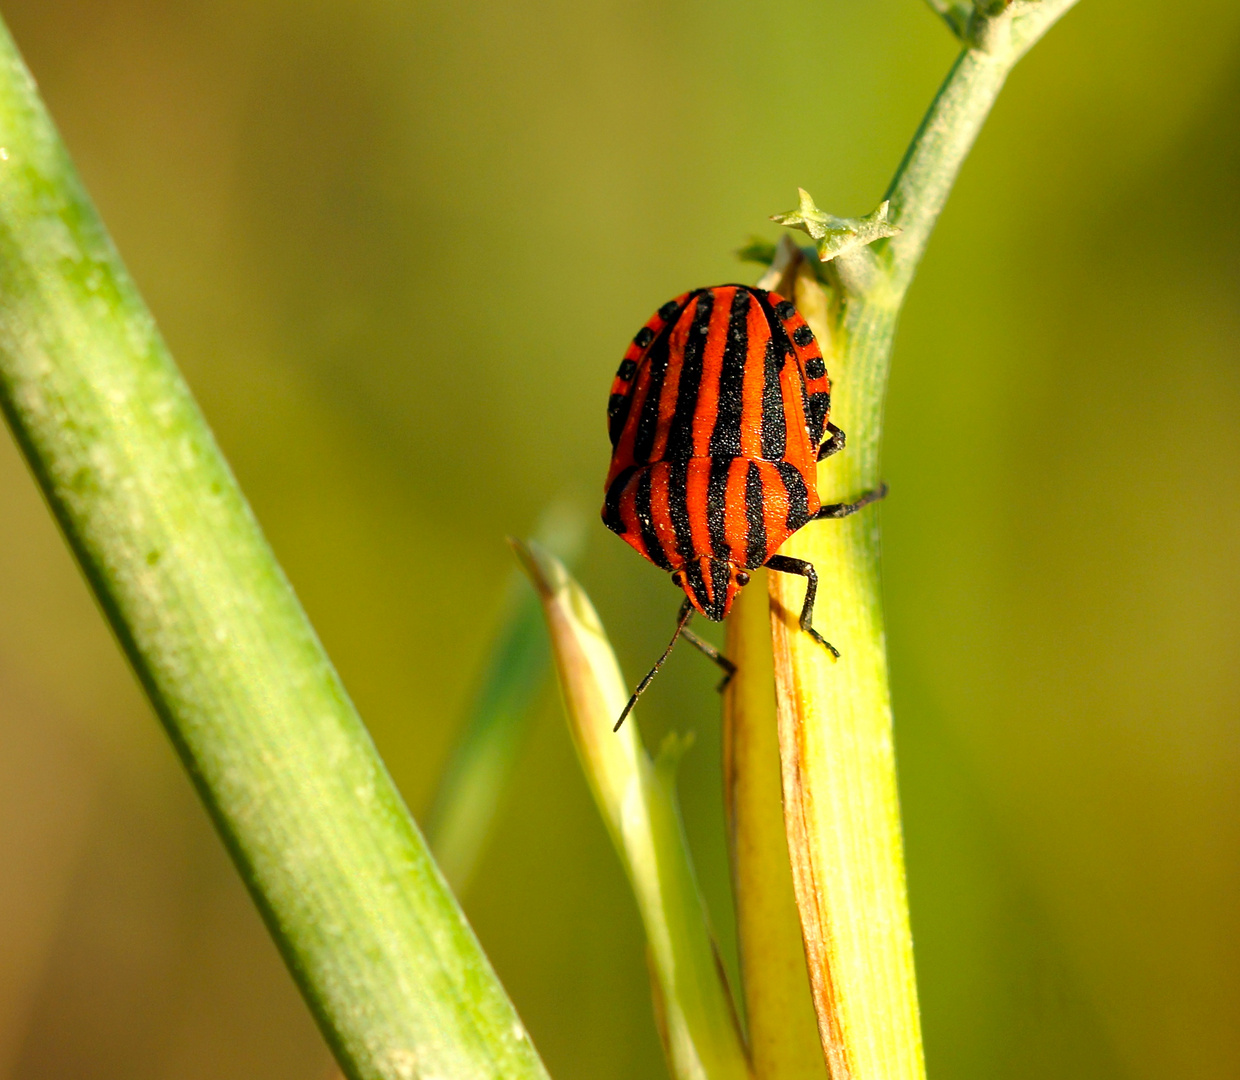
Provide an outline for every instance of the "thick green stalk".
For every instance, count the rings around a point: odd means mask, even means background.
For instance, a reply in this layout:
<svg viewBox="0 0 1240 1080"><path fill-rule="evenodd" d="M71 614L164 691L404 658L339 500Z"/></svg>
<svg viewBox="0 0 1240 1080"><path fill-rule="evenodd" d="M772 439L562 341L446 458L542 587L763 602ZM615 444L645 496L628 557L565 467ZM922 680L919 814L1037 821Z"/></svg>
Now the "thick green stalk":
<svg viewBox="0 0 1240 1080"><path fill-rule="evenodd" d="M355 1080L542 1078L546 1075L522 1026L445 884L271 551L79 181L7 32L0 26L0 405L80 564L213 818L342 1067Z"/></svg>
<svg viewBox="0 0 1240 1080"><path fill-rule="evenodd" d="M835 661L796 623L805 587L786 574L770 574L783 801L789 849L822 1045L834 1080L919 1080L924 1074L903 865L879 585L877 507L800 531L782 551L815 564L820 584L814 622L841 651ZM853 448L864 381L854 377L858 357L846 348L833 360L833 415L849 434L849 450L821 466L818 479L824 501L842 501L874 486L865 471L866 459ZM811 275L800 274L795 294L798 306L816 331L813 297L818 285Z"/></svg>

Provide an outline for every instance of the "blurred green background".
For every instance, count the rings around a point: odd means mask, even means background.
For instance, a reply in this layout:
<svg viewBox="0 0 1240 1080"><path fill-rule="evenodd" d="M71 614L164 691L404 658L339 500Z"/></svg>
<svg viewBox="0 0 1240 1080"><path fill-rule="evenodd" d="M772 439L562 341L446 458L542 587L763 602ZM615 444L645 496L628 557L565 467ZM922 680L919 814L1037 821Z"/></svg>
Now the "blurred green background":
<svg viewBox="0 0 1240 1080"><path fill-rule="evenodd" d="M551 500L576 502L590 525L580 572L634 677L664 644L677 603L669 582L596 524L608 452L603 417L610 378L628 337L663 300L686 288L756 275L730 254L806 187L833 212L871 211L955 51L948 34L919 0L795 0L778 8L738 2L191 0L0 0L2 10L126 259L415 814L425 812L496 625L511 561L503 535L528 532ZM1233 1L1084 0L1017 69L958 185L910 298L896 347L886 439L885 576L914 930L931 1078L1232 1078L1240 1074L1240 9ZM0 1075L24 1078L325 1078L329 1057L6 436L0 460ZM662 1077L637 918L547 687L496 834L465 907L553 1073L559 1080ZM686 820L726 946L728 913L714 669L690 650L677 654L641 709L648 740L673 726L698 733L682 774Z"/></svg>

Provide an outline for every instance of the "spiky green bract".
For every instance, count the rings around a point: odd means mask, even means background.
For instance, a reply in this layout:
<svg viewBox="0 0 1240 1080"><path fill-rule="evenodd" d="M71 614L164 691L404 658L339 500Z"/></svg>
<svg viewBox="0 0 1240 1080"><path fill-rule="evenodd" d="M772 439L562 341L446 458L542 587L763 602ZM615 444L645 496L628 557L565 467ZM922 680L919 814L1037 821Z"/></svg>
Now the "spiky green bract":
<svg viewBox="0 0 1240 1080"><path fill-rule="evenodd" d="M862 218L841 218L820 210L808 192L803 188L799 190L800 203L797 210L772 215L772 220L780 224L806 232L816 243L819 259L824 262L853 253L880 239L895 235L900 229L888 220L889 204L886 200L872 213Z"/></svg>

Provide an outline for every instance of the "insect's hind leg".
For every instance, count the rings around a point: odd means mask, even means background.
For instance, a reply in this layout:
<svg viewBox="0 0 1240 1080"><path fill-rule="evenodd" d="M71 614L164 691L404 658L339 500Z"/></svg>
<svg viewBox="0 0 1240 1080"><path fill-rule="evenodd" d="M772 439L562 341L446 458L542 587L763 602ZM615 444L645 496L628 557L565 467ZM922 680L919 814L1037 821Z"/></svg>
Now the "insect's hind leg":
<svg viewBox="0 0 1240 1080"><path fill-rule="evenodd" d="M865 493L857 500L851 503L838 503L823 506L810 520L837 519L849 516L870 504L884 498L888 492L888 487L884 482L879 488Z"/></svg>
<svg viewBox="0 0 1240 1080"><path fill-rule="evenodd" d="M800 627L838 659L840 654L836 648L822 636L812 625L813 612L818 582L816 571L813 565L808 561L780 555L773 555L765 564L769 569L804 576L807 580L806 594L800 617Z"/></svg>
<svg viewBox="0 0 1240 1080"><path fill-rule="evenodd" d="M724 671L724 677L716 688L719 693L725 689L737 671L737 666L716 648L687 629L683 629L681 635L684 639L708 657Z"/></svg>

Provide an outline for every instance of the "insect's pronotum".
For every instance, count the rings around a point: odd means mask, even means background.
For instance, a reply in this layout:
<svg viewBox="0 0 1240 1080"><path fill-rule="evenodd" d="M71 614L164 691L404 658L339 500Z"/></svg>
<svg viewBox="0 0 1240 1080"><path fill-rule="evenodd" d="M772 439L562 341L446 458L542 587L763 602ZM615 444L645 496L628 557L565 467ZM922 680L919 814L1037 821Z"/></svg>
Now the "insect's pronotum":
<svg viewBox="0 0 1240 1080"><path fill-rule="evenodd" d="M830 386L823 358L813 334L792 303L773 292L738 284L689 291L662 306L632 340L613 383L608 409L612 456L602 514L604 523L655 565L672 573L672 581L686 593L675 631L664 653L637 688L616 724L617 730L682 635L724 669L726 683L736 669L729 660L686 628L694 610L717 622L726 617L737 592L750 580L747 571L762 566L807 577L807 589L799 625L834 656L840 655L811 624L818 578L811 562L775 554L788 537L812 520L845 517L885 495L885 487L861 495L854 503L819 504L816 462L844 448L844 433L829 422Z"/></svg>

